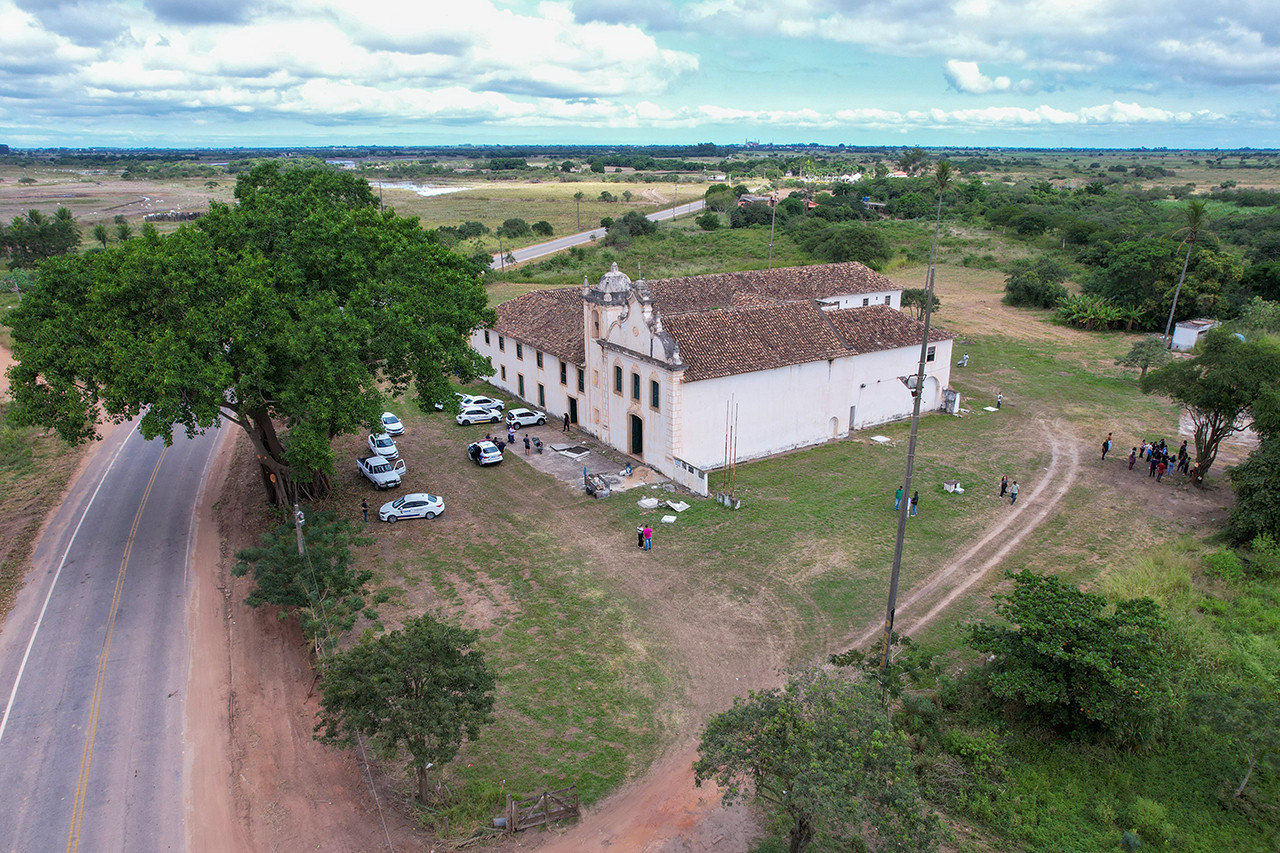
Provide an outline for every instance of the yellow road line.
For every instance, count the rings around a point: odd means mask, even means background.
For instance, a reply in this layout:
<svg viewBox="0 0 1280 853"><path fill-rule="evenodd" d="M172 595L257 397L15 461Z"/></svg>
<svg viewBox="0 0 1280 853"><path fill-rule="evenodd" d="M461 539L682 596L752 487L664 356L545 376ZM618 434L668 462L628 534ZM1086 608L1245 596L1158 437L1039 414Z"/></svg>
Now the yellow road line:
<svg viewBox="0 0 1280 853"><path fill-rule="evenodd" d="M110 649L128 564L136 534L149 496L168 448L165 448L159 456L140 502L127 538L118 573L102 649L99 656L96 680L92 696L78 783L74 800L73 811L67 847L68 853L77 852L80 839L80 829L84 812L89 774L94 748L97 724Z"/></svg>

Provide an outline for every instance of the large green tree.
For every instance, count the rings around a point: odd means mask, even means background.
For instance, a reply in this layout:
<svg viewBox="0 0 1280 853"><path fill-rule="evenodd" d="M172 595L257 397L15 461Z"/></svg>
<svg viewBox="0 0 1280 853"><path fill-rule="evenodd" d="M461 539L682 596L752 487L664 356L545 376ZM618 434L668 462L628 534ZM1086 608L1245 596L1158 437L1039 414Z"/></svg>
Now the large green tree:
<svg viewBox="0 0 1280 853"><path fill-rule="evenodd" d="M321 675L321 709L316 730L318 739L328 743L351 744L359 734L370 738L383 755L392 756L401 748L408 750L420 800L427 800L427 772L430 765L442 765L454 759L464 739L476 739L482 726L490 721L495 681L480 650L472 648L477 632L442 623L425 614L406 622L402 629L364 641L348 651L331 657Z"/></svg>
<svg viewBox="0 0 1280 853"><path fill-rule="evenodd" d="M1252 408L1261 396L1275 390L1280 376L1280 348L1265 339L1244 342L1222 329L1213 329L1203 337L1194 358L1178 360L1146 375L1139 384L1145 393L1162 393L1172 398L1188 413L1194 425L1195 463L1191 472L1194 484L1201 486L1215 459L1221 440L1250 426Z"/></svg>
<svg viewBox="0 0 1280 853"><path fill-rule="evenodd" d="M1025 570L1011 576L1015 586L1009 594L995 596L997 612L1010 624L977 623L968 627L967 642L975 650L994 656L989 666L988 683L994 696L1022 704L1048 725L1066 730L1099 732L1122 742L1146 741L1157 733L1161 712L1169 697L1164 641L1166 622L1158 606L1148 598L1123 600L1110 607L1103 596L1084 592L1051 576L1041 576Z"/></svg>
<svg viewBox="0 0 1280 853"><path fill-rule="evenodd" d="M379 209L377 198L360 177L319 168L283 168L267 162L238 178L235 206L214 202L205 216L165 237L148 228L141 237L91 255L51 259L41 266L38 286L9 317L17 363L10 371L14 413L22 422L54 428L70 443L94 438L101 417L117 422L140 415L142 435L169 439L178 426L191 436L226 421L243 428L252 441L269 499L283 503L327 494L334 466L331 439L376 425L386 394L401 395L415 382L420 406L451 398L445 375L455 373L465 381L488 369L467 342L470 331L491 319L483 286L473 267L410 219Z"/></svg>
<svg viewBox="0 0 1280 853"><path fill-rule="evenodd" d="M1259 444L1244 462L1226 470L1236 494L1236 505L1232 509L1226 533L1235 544L1242 545L1254 541L1256 537L1265 536L1280 542L1280 471L1280 389L1272 388L1260 395L1251 408L1254 415L1254 430L1260 437Z"/></svg>
<svg viewBox="0 0 1280 853"><path fill-rule="evenodd" d="M754 692L706 722L694 768L696 785L712 780L723 789L725 802L730 804L750 793L787 816L789 853L800 853L814 841L824 842L836 849L867 849L901 851L931 850L935 845L936 820L923 810L912 769L910 750L903 735L893 730L874 683L852 680L835 673L822 671L792 676L785 688Z"/></svg>

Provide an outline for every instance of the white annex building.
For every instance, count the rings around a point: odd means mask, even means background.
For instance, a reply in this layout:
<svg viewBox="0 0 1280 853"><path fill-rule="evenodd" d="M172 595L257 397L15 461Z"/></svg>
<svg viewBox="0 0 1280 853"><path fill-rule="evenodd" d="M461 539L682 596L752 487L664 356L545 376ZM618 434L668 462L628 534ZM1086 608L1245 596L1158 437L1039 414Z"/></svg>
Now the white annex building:
<svg viewBox="0 0 1280 853"><path fill-rule="evenodd" d="M472 346L492 360L495 372L488 381L547 411L551 420L567 416L587 432L699 494L708 494L707 472L725 466L728 411L738 409L735 462L749 460L847 435L850 431L910 416L914 399L903 379L916 375L924 324L901 312L901 287L857 262L634 282L614 266L593 286L535 291L498 306L496 326L473 333ZM952 355L951 334L931 328L922 403L924 412L942 408Z"/></svg>

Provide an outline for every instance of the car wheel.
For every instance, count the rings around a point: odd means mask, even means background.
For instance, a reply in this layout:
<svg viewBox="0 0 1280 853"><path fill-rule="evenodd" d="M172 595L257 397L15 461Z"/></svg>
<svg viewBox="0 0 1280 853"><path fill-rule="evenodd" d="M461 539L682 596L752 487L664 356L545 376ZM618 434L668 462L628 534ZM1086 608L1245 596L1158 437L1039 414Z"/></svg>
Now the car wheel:
<svg viewBox="0 0 1280 853"><path fill-rule="evenodd" d="M536 422L537 425L545 425L546 421L546 419L542 417L539 417Z"/></svg>
<svg viewBox="0 0 1280 853"><path fill-rule="evenodd" d="M436 517L436 513L432 512L429 512L425 513L425 518L429 520L434 518Z"/></svg>
<svg viewBox="0 0 1280 853"><path fill-rule="evenodd" d="M494 415L490 420L490 423L498 423L500 419L498 416Z"/></svg>
<svg viewBox="0 0 1280 853"><path fill-rule="evenodd" d="M392 515L387 518L388 523L396 523L398 520L398 516Z"/></svg>

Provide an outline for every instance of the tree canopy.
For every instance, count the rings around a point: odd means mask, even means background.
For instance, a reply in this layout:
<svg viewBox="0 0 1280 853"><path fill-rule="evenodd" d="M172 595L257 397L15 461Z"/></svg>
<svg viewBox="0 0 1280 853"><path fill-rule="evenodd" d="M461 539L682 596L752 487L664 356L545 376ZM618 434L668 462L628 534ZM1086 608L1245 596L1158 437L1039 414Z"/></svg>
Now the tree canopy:
<svg viewBox="0 0 1280 853"><path fill-rule="evenodd" d="M82 239L79 227L69 209L60 206L51 218L38 210L29 210L25 216L16 216L8 227L0 225L0 254L6 256L10 266L14 268L31 268L44 259L65 254L78 246Z"/></svg>
<svg viewBox="0 0 1280 853"><path fill-rule="evenodd" d="M20 422L51 427L73 444L95 437L99 418L119 422L140 415L143 437L170 440L175 427L194 435L228 420L244 429L253 442L269 497L277 503L326 494L333 469L332 437L374 427L384 406L384 394L401 395L415 382L420 406L449 398L448 372L466 381L488 369L467 342L471 330L492 319L481 280L470 263L446 249L415 220L382 210L366 182L357 176L316 168L284 169L266 162L239 176L235 206L213 202L207 215L165 237L148 228L141 237L92 254L51 259L41 266L38 285L9 317L17 363L10 371L14 413Z"/></svg>
<svg viewBox="0 0 1280 853"><path fill-rule="evenodd" d="M321 709L316 731L319 740L330 743L351 744L359 734L369 737L383 755L393 755L402 747L409 751L420 799L425 801L428 764L442 765L454 759L465 737L474 740L491 717L495 682L481 651L472 648L478 632L442 623L426 614L406 622L402 629L362 642L348 651L331 657L321 676Z"/></svg>
<svg viewBox="0 0 1280 853"><path fill-rule="evenodd" d="M1148 598L1121 600L1110 609L1104 596L1084 592L1051 576L1040 576L1026 570L1012 576L1014 591L996 597L998 613L1009 621L1009 625L979 623L968 626L967 643L978 651L995 656L987 681L994 696L1020 703L1039 715L1046 724L1068 730L1096 730L1122 742L1145 741L1155 734L1169 684L1162 641L1167 624L1158 606Z"/></svg>
<svg viewBox="0 0 1280 853"><path fill-rule="evenodd" d="M712 780L724 790L725 803L733 803L749 792L783 812L789 823L789 852L800 853L814 840L853 850L864 840L875 850L917 851L934 849L937 820L924 814L911 765L911 752L903 735L893 730L880 702L878 686L822 671L792 676L785 688L750 693L747 699L736 698L733 707L708 719L694 767L696 785Z"/></svg>

